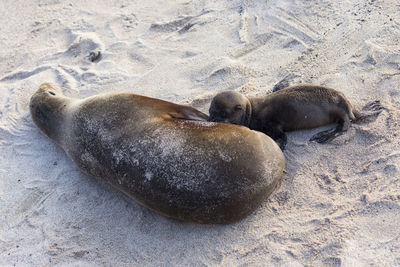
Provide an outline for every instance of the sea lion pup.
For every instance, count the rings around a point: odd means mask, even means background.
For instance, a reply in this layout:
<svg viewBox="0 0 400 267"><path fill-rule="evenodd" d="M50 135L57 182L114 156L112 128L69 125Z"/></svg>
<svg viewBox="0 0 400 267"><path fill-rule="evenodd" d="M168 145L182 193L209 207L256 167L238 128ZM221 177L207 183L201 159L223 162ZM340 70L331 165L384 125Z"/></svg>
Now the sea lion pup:
<svg viewBox="0 0 400 267"><path fill-rule="evenodd" d="M31 98L30 107L32 117L37 126L49 137L62 147L75 163L86 173L110 184L147 207L164 215L186 221L203 224L222 224L234 222L249 214L269 196L280 179L285 165L285 160L282 152L272 139L264 134L240 126L206 122L207 116L193 108L143 96L125 93L99 95L80 100L66 97L48 84L43 84Z"/></svg>
<svg viewBox="0 0 400 267"><path fill-rule="evenodd" d="M379 101L370 102L365 108L371 110L370 114L362 114L355 111L350 103L342 93L327 87L307 84L294 86L279 90L261 98L247 98L243 95L234 91L227 91L217 94L213 99L209 111L210 114L209 121L218 122L224 122L246 126L253 130L262 131L278 142L283 150L287 142L286 131L302 129L314 128L332 123L339 123L335 128L315 134L310 140L322 143L329 142L346 131L349 127L351 121L355 121L367 116L378 115L382 108Z"/></svg>

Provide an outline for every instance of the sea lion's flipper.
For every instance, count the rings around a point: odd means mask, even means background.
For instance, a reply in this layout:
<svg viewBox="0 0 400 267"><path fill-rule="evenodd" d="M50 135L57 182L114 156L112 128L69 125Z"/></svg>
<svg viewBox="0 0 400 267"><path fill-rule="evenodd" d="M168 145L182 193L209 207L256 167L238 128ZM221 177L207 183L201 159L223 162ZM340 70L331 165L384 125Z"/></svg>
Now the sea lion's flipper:
<svg viewBox="0 0 400 267"><path fill-rule="evenodd" d="M283 130L282 129L281 125L274 123L268 123L262 128L262 132L263 132L269 136L280 146L281 150L284 150L287 143L287 137Z"/></svg>
<svg viewBox="0 0 400 267"><path fill-rule="evenodd" d="M351 124L349 114L347 113L341 112L343 113L338 112L340 113L336 113L336 116L338 121L338 125L334 128L324 131L318 133L311 137L310 141L315 141L319 143L326 143L331 141L337 137L341 135L348 130Z"/></svg>
<svg viewBox="0 0 400 267"><path fill-rule="evenodd" d="M199 111L193 109L193 110L189 107L184 107L186 108L179 109L174 112L170 112L169 114L172 118L188 120L207 121L208 121L208 116L205 114Z"/></svg>
<svg viewBox="0 0 400 267"><path fill-rule="evenodd" d="M285 88L289 87L289 82L286 80L284 79L282 80L276 84L274 86L272 92L276 92Z"/></svg>
<svg viewBox="0 0 400 267"><path fill-rule="evenodd" d="M341 125L334 128L324 131L320 132L316 134L310 138L310 141L315 141L319 143L326 143L331 141L335 138L343 134L345 131L341 128L343 128Z"/></svg>
<svg viewBox="0 0 400 267"><path fill-rule="evenodd" d="M291 82L293 82L293 79L297 77L296 75L292 74L288 74L281 80L276 84L274 86L272 92L275 92L289 87Z"/></svg>
<svg viewBox="0 0 400 267"><path fill-rule="evenodd" d="M353 112L356 118L351 122L355 123L369 123L375 121L376 119L383 109L385 109L383 105L381 104L379 100L375 100L368 103L362 108L362 112L353 111L355 112Z"/></svg>
<svg viewBox="0 0 400 267"><path fill-rule="evenodd" d="M278 140L280 141L277 141L277 142L280 147L282 151L286 149L285 148L287 143L287 136L283 131L282 134L280 138Z"/></svg>
<svg viewBox="0 0 400 267"><path fill-rule="evenodd" d="M375 111L382 110L383 108L383 107L380 102L379 100L374 100L376 101L372 101L366 104L362 109L364 111L371 111L371 110Z"/></svg>

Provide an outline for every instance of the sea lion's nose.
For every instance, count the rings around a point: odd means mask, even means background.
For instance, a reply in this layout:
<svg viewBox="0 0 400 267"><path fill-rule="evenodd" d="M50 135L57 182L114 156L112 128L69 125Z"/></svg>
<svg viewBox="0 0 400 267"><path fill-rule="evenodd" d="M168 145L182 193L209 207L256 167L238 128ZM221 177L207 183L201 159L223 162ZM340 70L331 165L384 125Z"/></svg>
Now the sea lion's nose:
<svg viewBox="0 0 400 267"><path fill-rule="evenodd" d="M42 84L41 84L38 90L38 92L46 93L52 96L54 96L58 94L58 91L52 86L48 83L44 83Z"/></svg>
<svg viewBox="0 0 400 267"><path fill-rule="evenodd" d="M44 83L40 85L39 89L46 90L55 89L48 83Z"/></svg>

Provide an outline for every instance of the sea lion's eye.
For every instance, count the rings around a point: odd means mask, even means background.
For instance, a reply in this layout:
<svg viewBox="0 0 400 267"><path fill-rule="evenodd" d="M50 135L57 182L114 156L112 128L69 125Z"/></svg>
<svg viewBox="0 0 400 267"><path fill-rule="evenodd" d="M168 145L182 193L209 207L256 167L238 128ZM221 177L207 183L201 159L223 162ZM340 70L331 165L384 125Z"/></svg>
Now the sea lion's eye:
<svg viewBox="0 0 400 267"><path fill-rule="evenodd" d="M240 105L236 105L234 109L237 111L238 110L242 110L242 106Z"/></svg>

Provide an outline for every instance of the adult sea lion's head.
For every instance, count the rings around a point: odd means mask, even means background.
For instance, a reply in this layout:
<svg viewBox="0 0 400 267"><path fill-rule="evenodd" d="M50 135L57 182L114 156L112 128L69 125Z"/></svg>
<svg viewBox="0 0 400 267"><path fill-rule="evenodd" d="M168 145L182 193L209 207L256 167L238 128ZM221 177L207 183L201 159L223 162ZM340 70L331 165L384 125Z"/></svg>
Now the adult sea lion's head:
<svg viewBox="0 0 400 267"><path fill-rule="evenodd" d="M42 131L50 138L59 143L60 132L62 131L62 123L64 119L65 110L70 99L66 97L60 92L56 90L49 84L46 83L41 85L37 91L33 95L30 100L30 110L32 118L35 123L39 128Z"/></svg>

